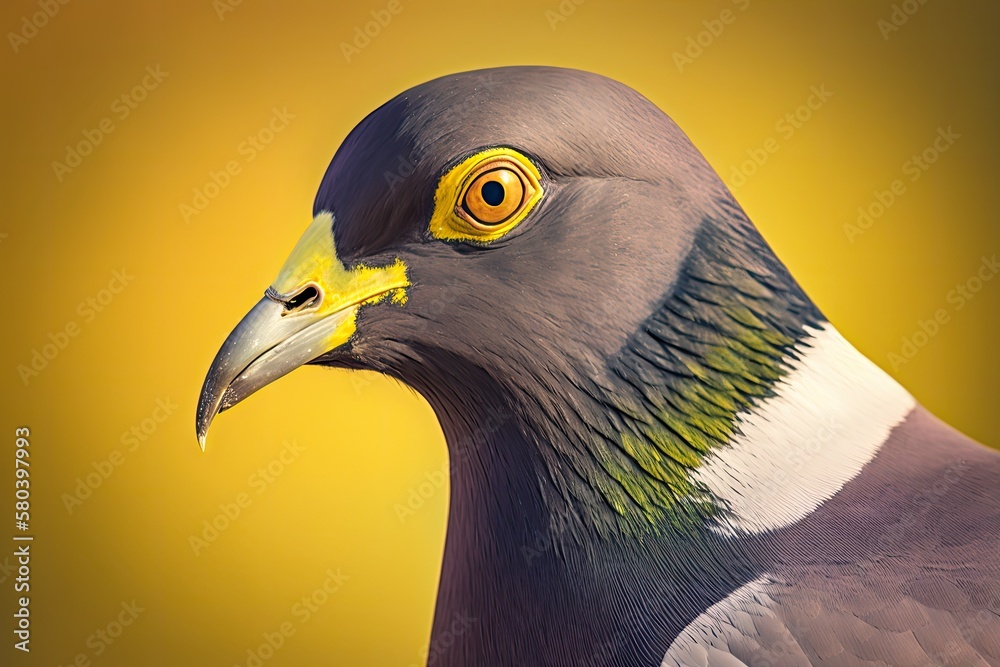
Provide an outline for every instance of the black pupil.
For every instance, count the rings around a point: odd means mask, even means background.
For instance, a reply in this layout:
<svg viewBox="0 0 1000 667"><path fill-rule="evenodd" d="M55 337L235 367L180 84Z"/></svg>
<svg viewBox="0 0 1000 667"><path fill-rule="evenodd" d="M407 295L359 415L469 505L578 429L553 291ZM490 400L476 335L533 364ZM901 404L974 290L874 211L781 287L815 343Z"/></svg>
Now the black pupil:
<svg viewBox="0 0 1000 667"><path fill-rule="evenodd" d="M481 194L484 201L491 206L498 206L504 201L505 191L503 185L496 181L488 181L481 187Z"/></svg>

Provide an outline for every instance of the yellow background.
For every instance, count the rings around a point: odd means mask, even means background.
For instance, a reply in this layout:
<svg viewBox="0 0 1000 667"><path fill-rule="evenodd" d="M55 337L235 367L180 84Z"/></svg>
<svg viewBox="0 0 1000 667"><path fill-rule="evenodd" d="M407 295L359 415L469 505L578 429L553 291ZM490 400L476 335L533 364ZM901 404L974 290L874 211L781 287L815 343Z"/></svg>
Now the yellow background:
<svg viewBox="0 0 1000 667"><path fill-rule="evenodd" d="M195 2L69 2L16 52L2 44L3 166L0 254L4 291L0 367L4 380L0 458L12 457L15 426L31 427L33 459L33 650L29 660L11 650L12 578L0 572L4 664L68 665L82 652L96 665L246 665L248 651L287 620L297 631L265 665L419 665L428 640L447 506L447 489L425 486L425 504L402 522L394 508L447 465L443 440L430 407L406 387L377 376L311 368L297 371L216 420L205 455L197 447L192 426L200 382L224 337L267 286L309 220L314 193L337 144L367 112L409 86L454 71L508 64L552 64L592 70L631 84L671 115L730 184L732 168L775 132L775 122L807 100L811 86L823 84L834 95L735 193L766 237L831 320L880 366L939 308L949 309L950 320L913 359L892 373L933 411L981 442L1000 446L997 399L1000 280L991 281L959 312L945 298L1000 247L995 195L998 177L997 10L977 2L927 2L886 41L876 23L891 16L892 2L751 2L743 12L733 2L563 2L566 20L550 24L560 2L471 3L412 0L348 63L341 49L386 1L345 3L244 1L221 17L211 0ZM853 244L842 227L901 175L902 164L949 125L962 137ZM188 540L242 491L253 503L197 557ZM82 330L26 387L16 370L72 320ZM178 208L232 159L243 170L187 225ZM51 166L107 116L116 128L60 183ZM322 585L328 567L350 578L306 624L291 614L293 604ZM62 497L118 449L124 460L87 500L68 513ZM122 603L134 600L146 610L97 658L87 638L114 620ZM158 65L170 75L122 121L112 113L112 103ZM285 440L295 440L305 451L259 496L247 479L279 454ZM673 57L727 7L737 17L681 72ZM251 163L238 150L240 143L267 124L275 107L296 116ZM123 268L135 279L88 323L76 309ZM175 402L178 407L135 452L126 451L121 434L153 417L157 398ZM18 32L39 5L15 0L0 10L0 29ZM0 495L0 537L8 541L12 480L6 473Z"/></svg>

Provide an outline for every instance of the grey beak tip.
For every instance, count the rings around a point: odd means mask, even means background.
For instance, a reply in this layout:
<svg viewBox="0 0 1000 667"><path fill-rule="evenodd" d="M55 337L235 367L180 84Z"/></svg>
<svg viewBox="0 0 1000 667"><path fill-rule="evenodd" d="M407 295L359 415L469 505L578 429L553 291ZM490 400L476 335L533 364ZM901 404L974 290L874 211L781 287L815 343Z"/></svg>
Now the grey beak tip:
<svg viewBox="0 0 1000 667"><path fill-rule="evenodd" d="M196 424L196 432L198 443L202 451L205 452L207 435L211 421L203 419L201 411L200 410Z"/></svg>
<svg viewBox="0 0 1000 667"><path fill-rule="evenodd" d="M205 452L207 435L214 418L215 414L212 397L210 392L206 392L204 387L199 402L197 410L195 423L197 440L202 451Z"/></svg>

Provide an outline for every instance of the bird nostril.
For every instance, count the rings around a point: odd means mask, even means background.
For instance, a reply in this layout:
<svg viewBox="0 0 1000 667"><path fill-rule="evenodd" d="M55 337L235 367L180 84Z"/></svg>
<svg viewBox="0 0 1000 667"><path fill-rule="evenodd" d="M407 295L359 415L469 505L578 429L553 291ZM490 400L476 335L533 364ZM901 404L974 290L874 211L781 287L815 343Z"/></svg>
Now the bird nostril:
<svg viewBox="0 0 1000 667"><path fill-rule="evenodd" d="M296 311L306 309L316 305L319 300L319 291L314 285L309 285L286 301L286 311Z"/></svg>
<svg viewBox="0 0 1000 667"><path fill-rule="evenodd" d="M266 296L282 304L284 308L282 316L288 315L303 311L314 307L318 305L322 298L322 294L318 287L313 284L309 284L297 292L289 296L279 294L270 287L265 293Z"/></svg>

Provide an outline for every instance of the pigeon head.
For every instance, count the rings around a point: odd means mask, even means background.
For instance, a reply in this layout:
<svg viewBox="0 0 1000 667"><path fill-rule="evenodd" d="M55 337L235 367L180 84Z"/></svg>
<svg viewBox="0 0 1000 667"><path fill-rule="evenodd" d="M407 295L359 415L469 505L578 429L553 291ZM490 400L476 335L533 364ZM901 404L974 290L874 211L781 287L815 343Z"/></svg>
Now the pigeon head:
<svg viewBox="0 0 1000 667"><path fill-rule="evenodd" d="M263 298L226 340L205 380L196 424L202 444L213 417L303 363L374 370L399 378L425 396L437 412L451 447L484 441L486 448L527 447L523 465L546 506L566 504L561 511L603 531L643 531L668 523L708 521L719 508L689 474L713 448L729 439L736 411L767 394L782 372L781 359L819 316L758 235L713 170L678 127L646 98L622 84L594 74L556 68L518 67L469 72L437 79L404 92L369 115L350 133L332 160L315 198L314 219Z"/></svg>

